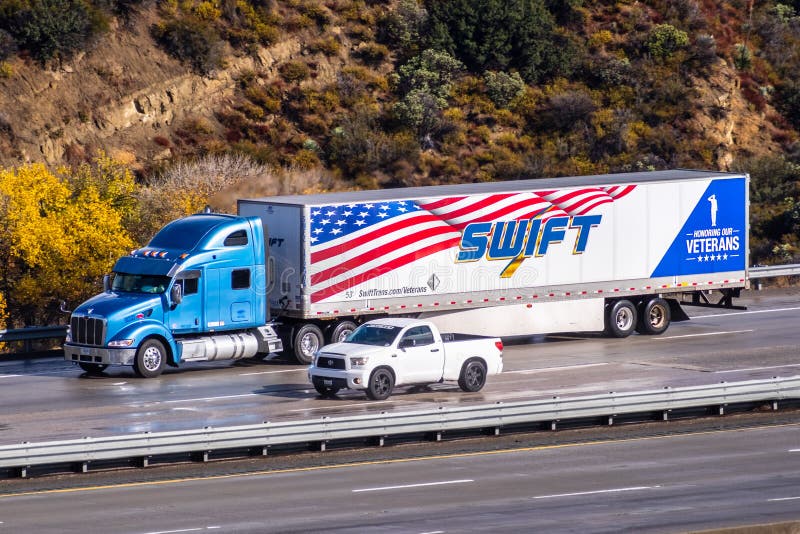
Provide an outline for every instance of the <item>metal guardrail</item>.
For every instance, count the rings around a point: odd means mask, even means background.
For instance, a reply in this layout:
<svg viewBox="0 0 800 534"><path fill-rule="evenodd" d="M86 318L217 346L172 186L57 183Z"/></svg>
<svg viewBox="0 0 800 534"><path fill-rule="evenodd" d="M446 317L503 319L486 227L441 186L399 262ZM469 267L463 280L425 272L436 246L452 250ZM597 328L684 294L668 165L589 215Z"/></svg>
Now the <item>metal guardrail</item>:
<svg viewBox="0 0 800 534"><path fill-rule="evenodd" d="M56 326L30 327L18 329L0 330L0 343L7 342L17 342L22 341L24 344L24 352L30 352L32 349L32 342L47 339L65 339L68 327L67 325L54 325Z"/></svg>
<svg viewBox="0 0 800 534"><path fill-rule="evenodd" d="M800 275L800 264L792 264L788 265L753 266L748 270L749 278L752 279L756 279L780 276L795 276Z"/></svg>
<svg viewBox="0 0 800 534"><path fill-rule="evenodd" d="M671 410L717 406L722 414L724 405L751 402L772 402L775 409L779 400L800 398L800 376L646 391L614 393L570 398L557 398L473 406L440 407L432 410L340 417L228 427L138 434L0 446L0 468L15 469L24 477L31 466L50 466L62 464L79 464L85 472L90 462L104 460L138 460L145 467L151 457L183 453L200 453L206 461L209 452L229 449L262 448L265 454L269 446L296 444L319 444L322 451L328 441L360 438L381 440L385 437L421 433L431 433L486 428L498 430L509 425L549 422L554 430L557 421L607 416L610 424L615 416L662 411L665 420Z"/></svg>

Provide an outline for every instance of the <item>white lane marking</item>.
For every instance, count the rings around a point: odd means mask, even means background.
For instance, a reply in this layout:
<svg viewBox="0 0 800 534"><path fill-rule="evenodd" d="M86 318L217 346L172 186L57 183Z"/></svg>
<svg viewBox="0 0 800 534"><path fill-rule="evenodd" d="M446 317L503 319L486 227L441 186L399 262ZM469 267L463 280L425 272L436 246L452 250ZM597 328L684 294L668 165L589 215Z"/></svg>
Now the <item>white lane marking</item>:
<svg viewBox="0 0 800 534"><path fill-rule="evenodd" d="M162 401L165 403L181 403L190 402L207 401L228 399L235 398L239 398L257 396L259 395L255 393L248 393L250 394L229 395L225 396L209 397L202 398L182 399Z"/></svg>
<svg viewBox="0 0 800 534"><path fill-rule="evenodd" d="M778 498L768 499L767 502L774 502L785 501L796 500L800 500L800 496L796 497L792 497Z"/></svg>
<svg viewBox="0 0 800 534"><path fill-rule="evenodd" d="M800 449L790 449L789 452L800 452Z"/></svg>
<svg viewBox="0 0 800 534"><path fill-rule="evenodd" d="M420 533L421 534L443 534L446 532L444 531L438 530L436 531L432 531Z"/></svg>
<svg viewBox="0 0 800 534"><path fill-rule="evenodd" d="M764 310L755 310L736 312L726 313L722 314L700 315L691 318L693 319L714 318L721 317L725 317L737 315L757 314L768 313L772 313L790 311L795 311L800 310L800 307L791 307L789 308L774 309Z"/></svg>
<svg viewBox="0 0 800 534"><path fill-rule="evenodd" d="M19 377L23 375L20 375L14 374L11 374L7 375L0 375L0 378L6 378Z"/></svg>
<svg viewBox="0 0 800 534"><path fill-rule="evenodd" d="M306 367L301 369L279 370L265 371L255 372L241 373L238 375L243 376L257 375L270 374L287 373L298 372L307 372Z"/></svg>
<svg viewBox="0 0 800 534"><path fill-rule="evenodd" d="M675 339L697 337L729 334L746 333L753 332L753 329L749 329L747 330L727 331L692 334L673 336L666 337L662 336L653 337L652 340L671 340Z"/></svg>
<svg viewBox="0 0 800 534"><path fill-rule="evenodd" d="M357 489L352 490L353 493L380 491L399 489L406 489L411 488L444 485L470 483L475 481L471 479L463 479L461 480L457 480L423 483L405 485L389 486L371 488Z"/></svg>
<svg viewBox="0 0 800 534"><path fill-rule="evenodd" d="M538 496L533 497L533 499L544 499L566 497L591 495L596 494L616 493L623 492L649 490L663 487L659 485L654 486L644 486L620 488L601 490L581 492L558 494Z"/></svg>
<svg viewBox="0 0 800 534"><path fill-rule="evenodd" d="M781 368L790 367L796 367L800 364L787 364L783 365L769 366L738 369L727 370L719 371L714 372L718 374L748 371L765 370Z"/></svg>
<svg viewBox="0 0 800 534"><path fill-rule="evenodd" d="M602 363L580 364L565 366L530 369L507 371L503 371L503 374L528 374L549 372L567 370L577 369L608 365L607 361Z"/></svg>
<svg viewBox="0 0 800 534"><path fill-rule="evenodd" d="M360 403L356 403L340 405L328 406L324 407L312 408L297 409L289 410L289 412L305 412L315 410L326 410L343 408L348 407L355 407L370 406L385 403L397 403L403 401L393 400L386 400L382 401L372 401ZM313 401L317 399L304 399L307 401Z"/></svg>
<svg viewBox="0 0 800 534"><path fill-rule="evenodd" d="M120 386L125 385L128 383L126 382L119 382L111 384L115 386Z"/></svg>
<svg viewBox="0 0 800 534"><path fill-rule="evenodd" d="M206 530L220 529L220 526L205 526L207 527L202 527L182 529L171 530L159 531L155 531L144 533L145 534L175 534L189 532L196 532Z"/></svg>

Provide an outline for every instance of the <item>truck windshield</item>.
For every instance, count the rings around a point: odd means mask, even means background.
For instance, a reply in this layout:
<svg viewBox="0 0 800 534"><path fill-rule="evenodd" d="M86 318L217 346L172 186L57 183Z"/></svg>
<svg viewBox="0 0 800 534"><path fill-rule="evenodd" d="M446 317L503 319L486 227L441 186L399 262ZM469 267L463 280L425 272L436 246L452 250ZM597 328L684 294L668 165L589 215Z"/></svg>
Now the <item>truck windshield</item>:
<svg viewBox="0 0 800 534"><path fill-rule="evenodd" d="M401 329L400 327L376 324L364 324L359 327L345 339L344 343L351 343L367 345L382 346L390 346L397 336Z"/></svg>
<svg viewBox="0 0 800 534"><path fill-rule="evenodd" d="M122 273L116 272L114 275L112 283L112 291L120 292L143 293L150 293L152 294L163 293L169 285L171 279L167 276L151 275L145 275Z"/></svg>

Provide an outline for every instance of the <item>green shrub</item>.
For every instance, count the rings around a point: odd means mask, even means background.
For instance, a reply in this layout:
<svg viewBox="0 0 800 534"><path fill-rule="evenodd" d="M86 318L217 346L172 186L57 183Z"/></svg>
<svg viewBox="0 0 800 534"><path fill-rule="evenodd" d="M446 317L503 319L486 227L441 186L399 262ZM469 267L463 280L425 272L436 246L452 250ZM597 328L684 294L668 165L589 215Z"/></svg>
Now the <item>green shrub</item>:
<svg viewBox="0 0 800 534"><path fill-rule="evenodd" d="M672 56L676 51L687 46L689 42L688 36L685 31L680 30L669 24L660 24L653 27L649 33L646 44L648 51L653 58L664 60Z"/></svg>
<svg viewBox="0 0 800 534"><path fill-rule="evenodd" d="M515 72L509 74L505 72L497 72L489 71L484 76L484 81L486 85L487 94L497 107L501 108L505 108L516 98L524 94L526 86L519 73Z"/></svg>
<svg viewBox="0 0 800 534"><path fill-rule="evenodd" d="M312 53L322 53L327 56L335 56L339 54L341 48L341 44L337 37L333 35L322 38L311 43L308 48Z"/></svg>
<svg viewBox="0 0 800 534"><path fill-rule="evenodd" d="M222 59L221 46L222 42L218 33L211 27L201 21L191 18L172 19L152 27L151 31L156 40L168 53L182 61L191 65L193 69L202 74L206 74L221 65Z"/></svg>
<svg viewBox="0 0 800 534"><path fill-rule="evenodd" d="M309 77L311 71L309 67L305 62L293 60L290 60L283 64L278 69L283 79L288 82L299 82Z"/></svg>
<svg viewBox="0 0 800 534"><path fill-rule="evenodd" d="M17 44L13 36L8 32L6 30L0 29L0 62L6 59L12 55L17 52Z"/></svg>
<svg viewBox="0 0 800 534"><path fill-rule="evenodd" d="M734 44L733 60L734 64L739 71L749 71L752 66L752 55L748 47L745 44L739 43Z"/></svg>
<svg viewBox="0 0 800 534"><path fill-rule="evenodd" d="M85 46L93 35L93 16L81 0L33 0L15 14L14 21L8 29L16 39L20 46L29 52L32 57L42 63L54 58L63 59Z"/></svg>
<svg viewBox="0 0 800 534"><path fill-rule="evenodd" d="M355 55L361 59L366 63L372 65L378 64L386 60L389 54L389 49L384 45L372 42L363 43L355 50Z"/></svg>

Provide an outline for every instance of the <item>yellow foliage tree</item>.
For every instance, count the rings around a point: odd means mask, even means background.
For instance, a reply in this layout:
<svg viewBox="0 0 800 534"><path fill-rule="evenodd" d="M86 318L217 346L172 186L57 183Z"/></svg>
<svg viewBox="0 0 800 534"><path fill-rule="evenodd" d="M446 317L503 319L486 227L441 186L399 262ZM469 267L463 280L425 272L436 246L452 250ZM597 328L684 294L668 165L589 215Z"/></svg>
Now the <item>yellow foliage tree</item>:
<svg viewBox="0 0 800 534"><path fill-rule="evenodd" d="M124 226L135 214L132 194L135 187L131 174L102 156L93 168L85 166L73 172L62 168L56 175L39 163L9 170L0 170L0 287L0 293L5 294L9 326L54 324L65 319L59 308L59 301L63 300L73 305L99 291L102 275L108 272L116 259L135 246Z"/></svg>

